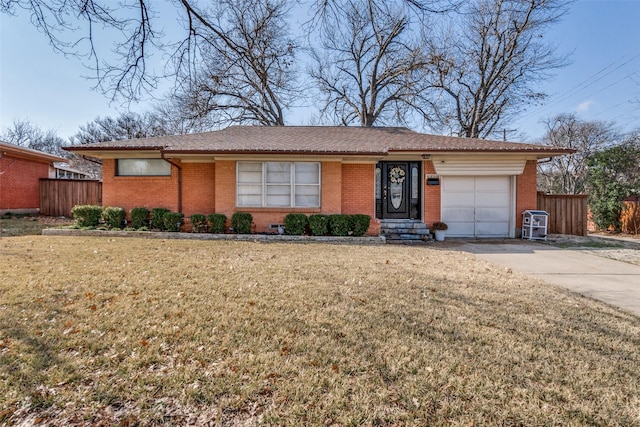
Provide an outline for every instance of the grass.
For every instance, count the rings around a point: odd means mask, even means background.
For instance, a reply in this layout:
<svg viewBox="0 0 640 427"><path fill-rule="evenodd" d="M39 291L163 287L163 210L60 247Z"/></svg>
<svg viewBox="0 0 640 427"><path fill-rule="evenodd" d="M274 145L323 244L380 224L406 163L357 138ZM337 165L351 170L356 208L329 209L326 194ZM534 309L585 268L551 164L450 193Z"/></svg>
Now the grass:
<svg viewBox="0 0 640 427"><path fill-rule="evenodd" d="M159 240L84 237L27 236L0 238L0 424L96 425L373 425L640 426L640 319L602 304L546 285L459 252L423 247Z"/></svg>
<svg viewBox="0 0 640 427"><path fill-rule="evenodd" d="M48 217L46 216L11 214L8 214L0 216L0 237L34 235L40 235L43 229L63 225L68 225L73 223L72 219Z"/></svg>

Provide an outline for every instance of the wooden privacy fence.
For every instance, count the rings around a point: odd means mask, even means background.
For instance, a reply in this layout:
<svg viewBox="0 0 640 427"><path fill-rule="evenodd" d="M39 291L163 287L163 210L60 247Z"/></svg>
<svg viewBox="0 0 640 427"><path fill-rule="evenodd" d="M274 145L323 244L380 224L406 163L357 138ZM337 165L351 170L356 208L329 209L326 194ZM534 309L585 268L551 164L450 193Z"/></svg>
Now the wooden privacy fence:
<svg viewBox="0 0 640 427"><path fill-rule="evenodd" d="M54 179L40 179L40 213L44 215L53 216L63 216L72 217L71 209L76 205L102 205L102 183L98 181L82 180Z"/></svg>
<svg viewBox="0 0 640 427"><path fill-rule="evenodd" d="M583 236L587 236L587 211L588 213L587 195L549 195L542 192L538 192L537 203L537 209L545 211L549 213L549 221L547 233L552 234L565 234Z"/></svg>
<svg viewBox="0 0 640 427"><path fill-rule="evenodd" d="M624 201L624 207L622 212L621 219L622 230L624 233L635 234L640 234L640 200L637 198L630 198Z"/></svg>

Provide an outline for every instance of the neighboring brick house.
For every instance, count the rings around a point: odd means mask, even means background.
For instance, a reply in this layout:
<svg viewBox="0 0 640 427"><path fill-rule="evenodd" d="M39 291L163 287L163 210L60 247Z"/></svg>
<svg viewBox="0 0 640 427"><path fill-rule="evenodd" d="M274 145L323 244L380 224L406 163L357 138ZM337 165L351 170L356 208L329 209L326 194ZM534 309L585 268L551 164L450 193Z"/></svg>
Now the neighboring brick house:
<svg viewBox="0 0 640 427"><path fill-rule="evenodd" d="M521 225L521 211L536 208L536 163L538 159L567 154L574 151L546 146L420 134L404 128L233 126L223 130L204 133L90 144L67 148L72 152L103 159L103 205L119 206L129 210L134 207L161 207L183 212L186 217L194 213L224 213L229 218L236 210L253 214L256 232L270 232L291 212L336 214L369 214L373 220L368 234L377 235L385 224L399 221L430 226L435 221L446 221L450 227L446 235L465 237L515 237Z"/></svg>
<svg viewBox="0 0 640 427"><path fill-rule="evenodd" d="M48 178L55 176L54 162L66 162L67 160L61 157L0 141L0 214L10 213L39 213L40 200L39 179Z"/></svg>

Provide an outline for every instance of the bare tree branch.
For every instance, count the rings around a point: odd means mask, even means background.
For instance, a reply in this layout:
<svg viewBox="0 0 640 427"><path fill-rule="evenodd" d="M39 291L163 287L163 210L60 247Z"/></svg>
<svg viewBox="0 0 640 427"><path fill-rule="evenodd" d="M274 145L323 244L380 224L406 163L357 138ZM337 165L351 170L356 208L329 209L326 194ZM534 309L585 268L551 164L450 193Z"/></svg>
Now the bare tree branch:
<svg viewBox="0 0 640 427"><path fill-rule="evenodd" d="M506 122L528 105L544 99L544 94L535 90L535 83L548 76L551 71L566 64L566 59L555 56L554 47L544 40L544 33L548 27L557 22L566 10L568 2L563 0L476 0L463 10L463 19L452 22L453 28L444 30L438 39L431 38L424 41L429 48L433 72L436 76L432 98L449 97L449 102L439 104L434 116L436 120L428 125L438 131L449 129L460 136L486 138L499 132Z"/></svg>
<svg viewBox="0 0 640 427"><path fill-rule="evenodd" d="M404 123L409 109L423 114L423 110L413 109L417 98L421 95L426 65L425 58L409 32L410 21L406 10L392 6L391 2L377 2L373 0L350 0L339 4L335 3L324 10L321 42L323 51L313 50L315 65L308 71L325 98L321 114L331 117L334 122L347 125L355 123L361 126L372 126L376 124L393 124Z"/></svg>

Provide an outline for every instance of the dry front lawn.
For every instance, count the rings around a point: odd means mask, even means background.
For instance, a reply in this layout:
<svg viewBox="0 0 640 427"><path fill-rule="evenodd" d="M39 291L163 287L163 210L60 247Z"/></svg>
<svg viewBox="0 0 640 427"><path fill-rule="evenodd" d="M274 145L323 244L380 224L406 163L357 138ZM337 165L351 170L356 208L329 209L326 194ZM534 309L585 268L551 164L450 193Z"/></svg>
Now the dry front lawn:
<svg viewBox="0 0 640 427"><path fill-rule="evenodd" d="M640 426L640 319L607 306L546 285L457 252L426 247L157 240L110 238L26 236L0 238L0 424L93 425L330 425L575 426L579 425Z"/></svg>

